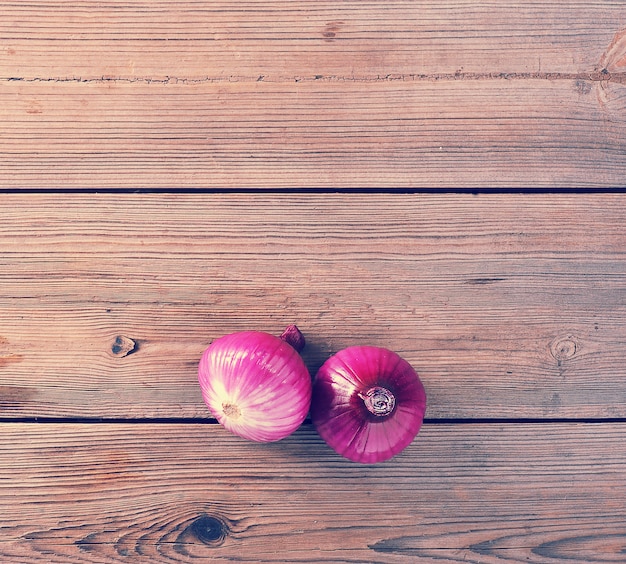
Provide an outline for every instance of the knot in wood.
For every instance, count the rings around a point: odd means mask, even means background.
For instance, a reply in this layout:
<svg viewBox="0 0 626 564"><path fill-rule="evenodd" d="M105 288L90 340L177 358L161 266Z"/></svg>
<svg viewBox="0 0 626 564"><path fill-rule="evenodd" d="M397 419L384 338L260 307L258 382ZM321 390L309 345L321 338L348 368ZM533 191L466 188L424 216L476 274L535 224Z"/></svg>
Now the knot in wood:
<svg viewBox="0 0 626 564"><path fill-rule="evenodd" d="M128 337L120 335L115 338L113 345L111 347L111 352L115 355L121 358L125 357L133 353L138 349L138 345L136 341Z"/></svg>
<svg viewBox="0 0 626 564"><path fill-rule="evenodd" d="M221 545L229 532L228 526L221 518L212 515L202 514L197 518L188 526L187 531L193 537L204 544L214 546Z"/></svg>
<svg viewBox="0 0 626 564"><path fill-rule="evenodd" d="M552 356L558 361L568 360L575 356L580 347L579 343L577 341L573 336L569 335L570 336L556 338L551 344L550 349Z"/></svg>

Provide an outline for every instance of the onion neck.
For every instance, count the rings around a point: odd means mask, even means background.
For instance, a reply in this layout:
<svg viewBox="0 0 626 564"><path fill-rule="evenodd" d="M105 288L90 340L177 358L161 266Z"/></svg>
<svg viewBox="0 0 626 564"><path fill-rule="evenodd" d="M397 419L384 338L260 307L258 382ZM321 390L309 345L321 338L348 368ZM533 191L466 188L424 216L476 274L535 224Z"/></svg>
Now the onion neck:
<svg viewBox="0 0 626 564"><path fill-rule="evenodd" d="M280 337L280 338L291 346L299 353L302 351L305 345L305 339L303 335L295 324L288 325Z"/></svg>
<svg viewBox="0 0 626 564"><path fill-rule="evenodd" d="M394 410L396 402L395 397L391 391L381 386L375 386L370 388L364 393L360 393L359 396L363 401L365 406L369 412L378 417L382 417L390 415Z"/></svg>

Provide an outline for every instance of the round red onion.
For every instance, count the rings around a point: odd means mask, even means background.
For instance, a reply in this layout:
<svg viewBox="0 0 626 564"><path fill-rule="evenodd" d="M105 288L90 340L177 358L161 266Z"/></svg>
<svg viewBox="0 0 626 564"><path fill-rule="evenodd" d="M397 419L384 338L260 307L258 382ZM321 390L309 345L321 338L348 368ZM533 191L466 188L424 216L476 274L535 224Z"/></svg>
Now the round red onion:
<svg viewBox="0 0 626 564"><path fill-rule="evenodd" d="M426 409L426 394L418 375L408 362L390 350L371 346L354 346L340 351L325 362L319 370L314 380L311 410L312 421L321 437L339 454L353 461L368 464L384 461L396 455L411 443L421 427Z"/></svg>
<svg viewBox="0 0 626 564"><path fill-rule="evenodd" d="M306 417L310 406L312 386L309 371L298 353L304 345L304 338L296 326L288 327L280 338L266 333L255 331L238 332L218 338L203 352L198 371L198 377L204 401L219 423L232 432L244 438L259 442L270 442L282 439L297 429Z"/></svg>

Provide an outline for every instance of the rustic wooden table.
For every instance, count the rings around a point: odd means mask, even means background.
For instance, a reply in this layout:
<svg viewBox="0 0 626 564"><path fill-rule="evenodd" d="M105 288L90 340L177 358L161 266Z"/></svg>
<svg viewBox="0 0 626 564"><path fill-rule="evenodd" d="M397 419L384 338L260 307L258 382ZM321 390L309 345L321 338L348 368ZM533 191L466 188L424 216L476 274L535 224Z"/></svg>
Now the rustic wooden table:
<svg viewBox="0 0 626 564"><path fill-rule="evenodd" d="M141 0L75 3L43 0L34 2L0 1L0 562L16 563L237 561L242 562L513 563L626 562L626 195L626 117L626 3L619 1L286 2ZM216 424L202 402L196 374L200 354L213 339L246 328L276 333L296 321L309 340L303 356L312 374L331 353L355 343L394 348L420 372L429 397L427 420L418 438L389 462L366 467L343 460L321 441L308 421L290 438L271 444L246 443Z"/></svg>

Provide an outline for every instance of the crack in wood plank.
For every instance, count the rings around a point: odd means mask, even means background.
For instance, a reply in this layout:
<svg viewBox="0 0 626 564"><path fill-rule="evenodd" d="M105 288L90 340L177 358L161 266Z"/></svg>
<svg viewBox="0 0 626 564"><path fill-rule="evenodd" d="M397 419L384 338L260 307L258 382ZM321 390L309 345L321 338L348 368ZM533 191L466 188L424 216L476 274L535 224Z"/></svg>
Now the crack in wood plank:
<svg viewBox="0 0 626 564"><path fill-rule="evenodd" d="M415 82L420 81L446 81L513 80L544 80L551 81L564 80L569 81L608 82L626 84L626 72L611 72L606 67L598 71L572 73L550 72L464 72L460 71L452 73L391 73L374 77L360 76L346 76L317 74L310 76L296 76L287 78L271 79L262 74L254 76L238 76L191 78L168 76L162 78L140 77L107 76L95 77L0 77L0 82L51 83L81 83L90 84L97 83L158 84L188 84L192 85L209 83L254 82L282 83L287 82L357 82L369 83L397 81Z"/></svg>

